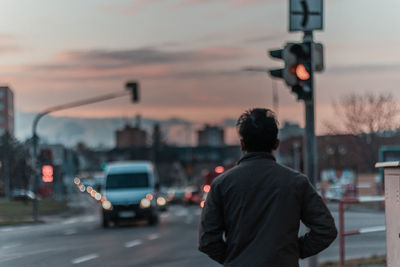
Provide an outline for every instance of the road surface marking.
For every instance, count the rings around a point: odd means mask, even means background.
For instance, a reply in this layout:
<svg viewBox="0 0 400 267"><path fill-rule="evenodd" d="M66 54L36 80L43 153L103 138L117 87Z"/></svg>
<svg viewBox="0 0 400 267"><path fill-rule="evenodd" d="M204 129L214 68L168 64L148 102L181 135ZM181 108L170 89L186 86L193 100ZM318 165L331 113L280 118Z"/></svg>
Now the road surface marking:
<svg viewBox="0 0 400 267"><path fill-rule="evenodd" d="M8 232L13 230L15 228L9 227L4 228L0 229L1 232Z"/></svg>
<svg viewBox="0 0 400 267"><path fill-rule="evenodd" d="M143 244L142 243L142 241L140 240L135 240L125 243L125 247L128 248L129 248Z"/></svg>
<svg viewBox="0 0 400 267"><path fill-rule="evenodd" d="M176 216L180 216L179 217L188 215L188 210L186 209L179 209L181 210L177 210L175 213Z"/></svg>
<svg viewBox="0 0 400 267"><path fill-rule="evenodd" d="M0 248L5 249L15 248L21 245L20 243L10 243L12 244L5 245Z"/></svg>
<svg viewBox="0 0 400 267"><path fill-rule="evenodd" d="M152 234L148 236L148 240L154 240L159 238L161 236L158 234Z"/></svg>
<svg viewBox="0 0 400 267"><path fill-rule="evenodd" d="M162 218L166 218L170 216L170 214L168 213L163 213L159 216Z"/></svg>
<svg viewBox="0 0 400 267"><path fill-rule="evenodd" d="M76 223L80 220L77 218L74 218L66 220L62 223L65 224L71 224Z"/></svg>
<svg viewBox="0 0 400 267"><path fill-rule="evenodd" d="M95 254L91 254L77 258L72 260L72 264L77 264L91 260L92 260L99 257L99 255L94 253Z"/></svg>
<svg viewBox="0 0 400 267"><path fill-rule="evenodd" d="M88 217L86 217L82 219L82 222L91 222L96 221L96 218L92 216Z"/></svg>
<svg viewBox="0 0 400 267"><path fill-rule="evenodd" d="M66 230L64 233L64 235L72 235L77 233L77 230L75 229L68 229L70 230Z"/></svg>

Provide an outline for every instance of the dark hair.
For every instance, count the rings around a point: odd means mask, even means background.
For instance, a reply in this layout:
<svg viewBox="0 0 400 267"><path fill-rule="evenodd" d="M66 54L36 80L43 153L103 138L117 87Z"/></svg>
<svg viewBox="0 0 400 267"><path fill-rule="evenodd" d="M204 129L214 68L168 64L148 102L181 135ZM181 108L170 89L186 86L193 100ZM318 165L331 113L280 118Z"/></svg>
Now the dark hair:
<svg viewBox="0 0 400 267"><path fill-rule="evenodd" d="M245 147L248 152L271 152L275 145L277 141L278 129L278 122L275 117L275 114L271 110L262 108L256 108L245 111L239 118L236 125L240 136L243 140Z"/></svg>

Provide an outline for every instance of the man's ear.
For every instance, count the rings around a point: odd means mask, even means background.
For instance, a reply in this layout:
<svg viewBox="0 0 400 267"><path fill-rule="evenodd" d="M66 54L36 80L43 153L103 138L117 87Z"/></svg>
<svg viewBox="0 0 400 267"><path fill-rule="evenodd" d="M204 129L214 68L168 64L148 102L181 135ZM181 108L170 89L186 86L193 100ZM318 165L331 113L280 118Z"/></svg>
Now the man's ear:
<svg viewBox="0 0 400 267"><path fill-rule="evenodd" d="M240 143L241 151L246 152L246 150L247 150L244 142L243 139L240 139Z"/></svg>
<svg viewBox="0 0 400 267"><path fill-rule="evenodd" d="M280 144L280 140L278 139L277 139L275 144L273 148L273 150L277 150Z"/></svg>

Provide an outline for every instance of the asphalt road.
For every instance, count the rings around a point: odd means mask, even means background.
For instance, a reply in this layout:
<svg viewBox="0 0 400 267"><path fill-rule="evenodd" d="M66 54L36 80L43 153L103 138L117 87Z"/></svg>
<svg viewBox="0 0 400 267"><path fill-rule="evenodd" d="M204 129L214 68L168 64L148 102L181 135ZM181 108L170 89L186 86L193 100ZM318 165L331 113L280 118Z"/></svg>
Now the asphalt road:
<svg viewBox="0 0 400 267"><path fill-rule="evenodd" d="M8 267L21 266L47 267L78 266L174 266L203 266L207 267L218 266L197 250L197 229L200 210L197 206L174 206L161 215L161 220L159 226L149 226L144 223L129 224L104 230L100 225L99 206L86 200L90 207L85 214L65 219L61 218L48 218L46 224L38 225L0 228L0 266ZM385 253L385 232L346 237L346 251L349 258ZM347 230L356 229L360 226L375 226L384 224L384 213L348 212L346 216ZM337 260L339 249L337 240L333 245L319 256L319 261ZM302 262L302 266L306 266L306 262Z"/></svg>

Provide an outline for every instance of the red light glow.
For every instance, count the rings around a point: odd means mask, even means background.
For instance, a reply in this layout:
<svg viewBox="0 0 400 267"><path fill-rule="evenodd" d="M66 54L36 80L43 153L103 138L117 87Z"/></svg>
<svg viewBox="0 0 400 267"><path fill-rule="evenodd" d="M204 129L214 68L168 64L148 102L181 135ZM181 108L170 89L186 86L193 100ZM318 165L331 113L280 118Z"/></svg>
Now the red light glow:
<svg viewBox="0 0 400 267"><path fill-rule="evenodd" d="M220 174L224 172L224 167L222 166L217 166L214 171L218 174Z"/></svg>
<svg viewBox="0 0 400 267"><path fill-rule="evenodd" d="M207 193L210 191L211 187L210 185L204 185L203 190L206 194Z"/></svg>
<svg viewBox="0 0 400 267"><path fill-rule="evenodd" d="M42 168L42 181L46 183L48 183L53 182L53 167L50 165L43 165Z"/></svg>
<svg viewBox="0 0 400 267"><path fill-rule="evenodd" d="M300 79L304 81L308 80L309 78L310 80L310 73L308 72L303 64L300 64L296 66L296 76Z"/></svg>

